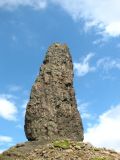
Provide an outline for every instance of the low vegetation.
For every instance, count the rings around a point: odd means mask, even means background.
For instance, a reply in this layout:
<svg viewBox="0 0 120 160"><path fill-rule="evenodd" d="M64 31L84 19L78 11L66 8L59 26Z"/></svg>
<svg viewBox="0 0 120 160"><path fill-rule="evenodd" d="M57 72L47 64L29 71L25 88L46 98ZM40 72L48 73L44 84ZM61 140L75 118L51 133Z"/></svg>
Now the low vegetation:
<svg viewBox="0 0 120 160"><path fill-rule="evenodd" d="M70 144L68 140L63 140L59 141L54 141L53 143L54 147L63 148L61 149L66 149L70 148Z"/></svg>

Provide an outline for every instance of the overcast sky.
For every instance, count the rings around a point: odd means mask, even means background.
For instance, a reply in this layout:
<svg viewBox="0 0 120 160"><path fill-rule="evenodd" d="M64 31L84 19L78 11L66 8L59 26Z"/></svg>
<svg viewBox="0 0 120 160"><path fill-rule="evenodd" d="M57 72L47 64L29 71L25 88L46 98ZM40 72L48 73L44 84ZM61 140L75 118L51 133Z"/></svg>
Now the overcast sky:
<svg viewBox="0 0 120 160"><path fill-rule="evenodd" d="M24 124L24 116L26 105L28 101L32 84L33 84L38 73L48 47L55 42L66 43L69 47L73 59L75 75L74 76L74 84L78 108L81 114L83 121L85 136L85 140L96 146L111 148L115 149L116 151L120 151L120 73L120 0L40 0L0 0L0 152L17 143L26 141L23 128Z"/></svg>

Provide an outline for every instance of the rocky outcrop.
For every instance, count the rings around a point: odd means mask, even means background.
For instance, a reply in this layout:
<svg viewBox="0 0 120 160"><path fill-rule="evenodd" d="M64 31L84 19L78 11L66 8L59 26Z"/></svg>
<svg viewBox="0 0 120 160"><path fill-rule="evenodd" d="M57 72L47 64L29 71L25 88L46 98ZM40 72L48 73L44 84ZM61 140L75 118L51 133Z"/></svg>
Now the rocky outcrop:
<svg viewBox="0 0 120 160"><path fill-rule="evenodd" d="M77 107L73 85L73 68L72 59L68 48L66 45L56 44L52 44L54 45L50 46L46 54L46 56L40 69L40 72L32 88L29 102L27 106L25 118L25 132L26 136L29 141L34 141L38 140L42 143L58 139L68 138L69 139L82 141L83 139L83 130L82 121L79 113L77 109Z"/></svg>
<svg viewBox="0 0 120 160"><path fill-rule="evenodd" d="M60 141L54 141L53 143L49 143L44 145L39 145L41 144L37 141L28 142L21 144L17 144L16 146L12 147L8 150L4 152L4 153L0 155L0 160L120 160L120 153L118 153L112 150L108 150L104 148L97 148L88 143L79 142L77 141L62 140Z"/></svg>

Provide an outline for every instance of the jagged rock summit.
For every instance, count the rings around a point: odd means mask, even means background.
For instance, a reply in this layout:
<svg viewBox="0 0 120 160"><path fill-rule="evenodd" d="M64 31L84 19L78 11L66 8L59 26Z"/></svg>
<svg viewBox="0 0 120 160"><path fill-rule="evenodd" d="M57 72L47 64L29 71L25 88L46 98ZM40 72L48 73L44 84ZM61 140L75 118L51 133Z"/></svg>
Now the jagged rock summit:
<svg viewBox="0 0 120 160"><path fill-rule="evenodd" d="M62 45L58 43L55 43L49 47L42 65L40 69L40 72L36 79L31 91L30 98L29 102L27 106L25 118L25 132L26 136L29 141L38 141L42 143L54 140L61 139L65 139L65 138L69 139L82 141L83 139L83 130L82 121L79 113L77 109L77 107L73 85L73 68L72 59L70 54L69 49L66 45Z"/></svg>

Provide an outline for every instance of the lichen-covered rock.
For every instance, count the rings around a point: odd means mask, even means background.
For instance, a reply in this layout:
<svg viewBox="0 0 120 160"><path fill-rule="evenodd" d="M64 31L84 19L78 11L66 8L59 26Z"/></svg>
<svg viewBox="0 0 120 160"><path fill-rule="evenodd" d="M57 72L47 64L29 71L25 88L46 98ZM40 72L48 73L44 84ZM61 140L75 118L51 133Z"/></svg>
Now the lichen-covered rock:
<svg viewBox="0 0 120 160"><path fill-rule="evenodd" d="M74 140L78 140L82 141L83 139L83 130L82 121L79 112L78 112L76 103L75 94L73 86L73 68L72 59L67 46L55 43L51 46L50 46L48 50L44 62L43 60L43 64L40 69L40 72L32 88L29 102L27 106L25 118L25 132L26 136L29 141L39 140L39 142L45 142L60 139L66 138Z"/></svg>
<svg viewBox="0 0 120 160"><path fill-rule="evenodd" d="M22 144L17 144L16 146L12 147L8 150L0 154L0 160L120 160L120 153L118 153L112 150L108 150L104 148L96 148L91 145L92 144L75 141L69 140L56 140L58 141L53 141L53 143L49 143L42 145L38 142L40 141L32 141L26 142Z"/></svg>

